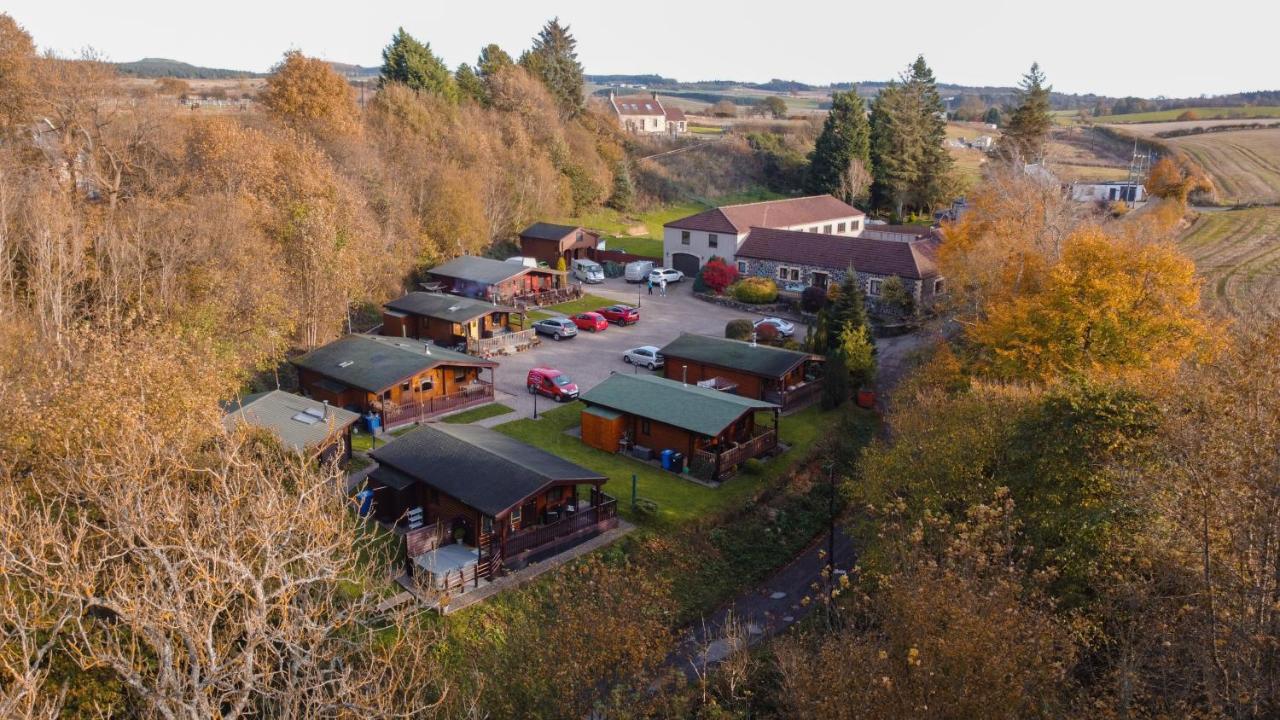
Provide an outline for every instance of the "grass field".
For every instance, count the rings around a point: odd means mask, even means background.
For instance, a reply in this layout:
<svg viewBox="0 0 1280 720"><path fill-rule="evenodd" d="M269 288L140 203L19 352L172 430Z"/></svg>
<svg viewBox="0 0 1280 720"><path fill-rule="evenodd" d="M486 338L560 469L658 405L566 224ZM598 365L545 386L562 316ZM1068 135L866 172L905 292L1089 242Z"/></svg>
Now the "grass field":
<svg viewBox="0 0 1280 720"><path fill-rule="evenodd" d="M1259 312L1272 317L1280 315L1280 208L1253 208L1240 210L1204 213L1182 238L1180 244L1184 252L1194 261L1205 280L1204 295L1209 304L1236 315Z"/></svg>
<svg viewBox="0 0 1280 720"><path fill-rule="evenodd" d="M763 472L757 475L742 473L717 488L706 487L622 455L607 453L585 445L580 439L564 433L580 424L581 403L575 402L540 414L540 420L523 419L499 425L495 429L607 476L610 480L605 490L618 498L621 513L633 520L629 502L631 475L636 474L638 496L654 500L659 506L658 522L665 524L685 522L743 501L761 487L773 481L800 459L835 420L835 413L821 411L815 406L780 420L781 439L793 448L786 454L765 463Z"/></svg>
<svg viewBox="0 0 1280 720"><path fill-rule="evenodd" d="M1280 202L1280 128L1221 132L1172 138L1164 141L1191 156L1212 178L1221 201L1239 204Z"/></svg>
<svg viewBox="0 0 1280 720"><path fill-rule="evenodd" d="M551 310L568 316L609 306L615 304L615 301L595 295L585 294L579 299L546 307L544 310Z"/></svg>
<svg viewBox="0 0 1280 720"><path fill-rule="evenodd" d="M444 417L442 422L453 424L466 424L487 418L494 417L515 412L511 407L498 403L492 403Z"/></svg>
<svg viewBox="0 0 1280 720"><path fill-rule="evenodd" d="M660 264L663 253L663 240L646 237L623 237L613 236L606 239L606 249L621 251L653 258Z"/></svg>
<svg viewBox="0 0 1280 720"><path fill-rule="evenodd" d="M1212 107L1182 108L1152 112L1102 116L1095 119L1096 121L1111 124L1145 123L1177 121L1180 116L1189 111L1195 113L1199 120L1218 120L1264 118L1280 118L1280 106L1255 106L1251 107ZM1070 111L1073 116L1076 111Z"/></svg>

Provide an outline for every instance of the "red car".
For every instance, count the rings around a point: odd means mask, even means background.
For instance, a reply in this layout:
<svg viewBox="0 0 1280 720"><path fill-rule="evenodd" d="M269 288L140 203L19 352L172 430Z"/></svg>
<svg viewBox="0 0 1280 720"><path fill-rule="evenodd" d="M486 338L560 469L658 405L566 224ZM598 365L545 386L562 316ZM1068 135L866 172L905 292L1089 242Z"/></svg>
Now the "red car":
<svg viewBox="0 0 1280 720"><path fill-rule="evenodd" d="M568 376L555 368L540 367L531 369L528 374L526 383L529 394L539 393L551 398L558 402L572 401L579 396L579 388Z"/></svg>
<svg viewBox="0 0 1280 720"><path fill-rule="evenodd" d="M609 324L603 315L597 312L586 312L571 316L574 323L579 329L594 332L601 331L607 329Z"/></svg>
<svg viewBox="0 0 1280 720"><path fill-rule="evenodd" d="M622 325L630 325L638 322L640 317L638 309L627 305L619 304L599 309L597 312L610 322Z"/></svg>

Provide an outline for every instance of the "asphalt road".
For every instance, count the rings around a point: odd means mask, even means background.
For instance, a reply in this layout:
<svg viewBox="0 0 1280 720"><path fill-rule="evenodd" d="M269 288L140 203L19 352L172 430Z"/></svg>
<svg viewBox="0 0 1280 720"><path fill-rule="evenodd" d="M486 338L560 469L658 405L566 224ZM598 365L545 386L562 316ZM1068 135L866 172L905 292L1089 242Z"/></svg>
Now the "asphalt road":
<svg viewBox="0 0 1280 720"><path fill-rule="evenodd" d="M638 298L641 319L638 323L625 327L613 325L598 333L582 331L574 338L556 342L544 335L540 346L532 350L496 359L501 364L494 373L498 401L513 407L517 413L488 419L494 424L532 415L534 402L525 385L528 370L535 367L552 367L568 374L579 386L581 392L585 392L615 372L646 373L650 371L624 363L621 356L628 349L644 345L664 346L683 332L722 336L727 321L740 318L759 319L761 315L752 315L696 299L692 295L690 280L668 286L668 296L648 295L644 285L628 284L619 278L584 287L586 292L635 306ZM540 412L556 405L550 398L538 397L537 404ZM797 323L796 336L802 338L807 328Z"/></svg>

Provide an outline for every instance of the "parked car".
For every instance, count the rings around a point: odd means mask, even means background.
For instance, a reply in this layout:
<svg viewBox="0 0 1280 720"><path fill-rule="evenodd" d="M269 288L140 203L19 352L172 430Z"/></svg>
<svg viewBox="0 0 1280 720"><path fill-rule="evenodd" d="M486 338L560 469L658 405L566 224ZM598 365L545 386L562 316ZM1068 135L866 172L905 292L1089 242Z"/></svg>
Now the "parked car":
<svg viewBox="0 0 1280 720"><path fill-rule="evenodd" d="M539 367L530 370L527 377L527 389L530 394L541 394L551 398L558 402L568 402L576 399L579 394L579 388L566 374L555 368Z"/></svg>
<svg viewBox="0 0 1280 720"><path fill-rule="evenodd" d="M572 275L576 278L588 284L602 283L605 278L603 268L600 264L588 259L575 259L572 263Z"/></svg>
<svg viewBox="0 0 1280 720"><path fill-rule="evenodd" d="M664 279L669 283L681 282L684 278L684 274L680 271L670 268L654 268L649 275L649 280L656 284L660 283Z"/></svg>
<svg viewBox="0 0 1280 720"><path fill-rule="evenodd" d="M794 334L795 328L794 324L781 318L771 317L766 317L753 323L753 327L758 329L763 325L772 325L781 337L790 337Z"/></svg>
<svg viewBox="0 0 1280 720"><path fill-rule="evenodd" d="M650 261L632 261L625 266L624 278L627 283L637 283L644 282L654 268L656 263Z"/></svg>
<svg viewBox="0 0 1280 720"><path fill-rule="evenodd" d="M577 335L577 327L574 321L567 318L549 318L534 322L532 326L538 334L549 335L553 340L558 341L565 338L571 338Z"/></svg>
<svg viewBox="0 0 1280 720"><path fill-rule="evenodd" d="M608 328L609 323L603 315L597 312L584 312L574 315L571 319L578 329L594 332L602 331Z"/></svg>
<svg viewBox="0 0 1280 720"><path fill-rule="evenodd" d="M659 351L659 347L648 345L650 346L642 346L628 350L623 355L623 362L645 367L652 370L662 367L665 363L665 358Z"/></svg>
<svg viewBox="0 0 1280 720"><path fill-rule="evenodd" d="M623 325L630 325L638 322L640 317L638 309L628 305L622 304L618 304L598 309L596 312L603 316L607 321Z"/></svg>

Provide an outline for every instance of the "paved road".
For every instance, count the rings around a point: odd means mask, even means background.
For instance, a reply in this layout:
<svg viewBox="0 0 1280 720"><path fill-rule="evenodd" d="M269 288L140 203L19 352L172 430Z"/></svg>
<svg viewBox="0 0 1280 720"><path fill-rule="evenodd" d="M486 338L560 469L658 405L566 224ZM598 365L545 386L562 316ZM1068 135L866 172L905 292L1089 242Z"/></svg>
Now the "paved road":
<svg viewBox="0 0 1280 720"><path fill-rule="evenodd" d="M755 319L759 317L696 299L692 295L690 281L669 285L667 297L645 294L644 285L627 284L622 279L609 279L605 283L586 286L586 292L618 302L634 305L639 301L641 321L628 327L612 326L598 333L580 332L576 338L556 342L544 337L539 348L499 359L500 366L495 372L497 400L514 408L517 412L493 418L480 424L495 424L532 415L534 400L527 392L525 381L529 370L534 367L554 367L570 375L584 393L614 372L649 373L621 361L624 350L644 345L663 346L683 332L722 336L726 322L738 318ZM556 405L549 399L539 396L537 403L540 412ZM807 330L805 326L797 325L796 335L802 337Z"/></svg>

